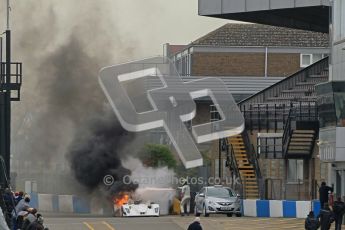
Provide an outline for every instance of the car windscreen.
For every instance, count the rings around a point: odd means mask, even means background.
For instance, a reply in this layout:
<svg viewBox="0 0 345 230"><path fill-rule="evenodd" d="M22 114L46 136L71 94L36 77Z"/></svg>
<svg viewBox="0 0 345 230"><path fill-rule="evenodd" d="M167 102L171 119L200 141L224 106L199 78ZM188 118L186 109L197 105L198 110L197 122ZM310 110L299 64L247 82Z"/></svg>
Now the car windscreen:
<svg viewBox="0 0 345 230"><path fill-rule="evenodd" d="M221 188L212 187L207 189L207 196L222 198L227 198L232 197L234 196L231 190L230 189L222 188Z"/></svg>

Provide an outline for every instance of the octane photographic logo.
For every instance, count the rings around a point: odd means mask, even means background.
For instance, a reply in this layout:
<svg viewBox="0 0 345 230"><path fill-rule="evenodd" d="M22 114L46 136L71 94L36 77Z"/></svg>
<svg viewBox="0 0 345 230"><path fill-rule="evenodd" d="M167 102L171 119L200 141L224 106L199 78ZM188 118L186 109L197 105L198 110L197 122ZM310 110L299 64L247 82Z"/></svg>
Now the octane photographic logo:
<svg viewBox="0 0 345 230"><path fill-rule="evenodd" d="M99 79L100 84L116 115L122 126L128 131L137 132L149 130L157 128L164 128L185 167L190 168L203 165L203 159L195 143L202 143L227 137L239 134L244 130L244 118L232 96L225 85L220 79L213 77L202 78L192 81L184 82L179 75L174 65L168 58L162 57L156 57L103 68L100 72ZM215 105L220 116L219 120L198 125L192 126L190 132L184 122L190 121L196 116L196 105L194 99L209 97ZM152 110L138 113L125 86L137 80L144 80L144 85L141 89L148 100L152 108Z"/></svg>

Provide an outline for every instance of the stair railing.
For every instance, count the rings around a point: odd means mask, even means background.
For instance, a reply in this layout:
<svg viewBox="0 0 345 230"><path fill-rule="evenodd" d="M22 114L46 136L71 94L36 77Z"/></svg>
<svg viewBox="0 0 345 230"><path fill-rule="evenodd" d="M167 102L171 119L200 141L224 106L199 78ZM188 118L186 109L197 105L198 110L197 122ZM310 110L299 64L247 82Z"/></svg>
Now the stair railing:
<svg viewBox="0 0 345 230"><path fill-rule="evenodd" d="M292 108L291 108L288 115L286 122L284 126L284 130L282 140L283 149L282 147L283 154L283 158L285 158L287 153L289 144L291 139L292 131L293 133L291 122L292 124Z"/></svg>
<svg viewBox="0 0 345 230"><path fill-rule="evenodd" d="M226 152L227 150L227 166L229 169L232 176L232 186L235 191L239 191L239 194L240 192L245 199L245 192L243 188L243 184L240 172L238 166L237 161L235 155L234 149L231 143L230 144L226 138L227 147L228 145ZM236 179L234 182L234 177L234 175Z"/></svg>
<svg viewBox="0 0 345 230"><path fill-rule="evenodd" d="M292 125L292 121L316 121L318 117L318 111L316 103L310 103L310 101L307 105L303 105L301 101L298 106L291 106L286 121L284 125L284 130L282 139L283 151L283 158L285 158L286 157L292 134L293 130ZM316 137L317 136L314 136L314 141Z"/></svg>
<svg viewBox="0 0 345 230"><path fill-rule="evenodd" d="M247 157L250 163L253 165L257 181L259 192L260 199L263 198L264 194L264 181L262 180L262 176L260 167L258 159L258 155L256 152L253 144L251 144L248 134L245 130L242 134L242 136L245 146Z"/></svg>

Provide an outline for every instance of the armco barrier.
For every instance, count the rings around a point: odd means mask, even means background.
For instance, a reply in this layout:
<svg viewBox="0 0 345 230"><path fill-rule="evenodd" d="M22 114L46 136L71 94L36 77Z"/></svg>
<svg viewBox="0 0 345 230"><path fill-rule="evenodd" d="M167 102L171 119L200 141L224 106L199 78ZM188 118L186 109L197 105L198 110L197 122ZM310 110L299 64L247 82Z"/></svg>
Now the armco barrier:
<svg viewBox="0 0 345 230"><path fill-rule="evenodd" d="M312 209L317 216L320 211L320 203L318 200L308 201L299 201L277 200L249 200L242 200L242 212L244 216L255 217L274 217L297 218L305 218ZM36 208L42 212L67 213L90 214L95 214L102 215L104 212L103 208L98 199L94 199L90 200L86 198L70 195L59 195L43 194L31 193L31 206Z"/></svg>
<svg viewBox="0 0 345 230"><path fill-rule="evenodd" d="M91 209L90 208L90 201L88 199L79 197L73 196L73 212L76 213L83 213L85 214L90 213Z"/></svg>
<svg viewBox="0 0 345 230"><path fill-rule="evenodd" d="M320 210L320 202L315 200L313 201L299 201L277 200L243 200L242 205L242 209L244 216L255 217L273 217L296 218L305 218L312 209L317 216Z"/></svg>
<svg viewBox="0 0 345 230"><path fill-rule="evenodd" d="M97 211L91 210L90 205L91 202L86 198L76 196L72 195L62 195L44 194L30 193L31 198L30 205L35 208L36 208L41 212L65 213L91 214L99 214L99 215L103 214L103 209L98 209Z"/></svg>

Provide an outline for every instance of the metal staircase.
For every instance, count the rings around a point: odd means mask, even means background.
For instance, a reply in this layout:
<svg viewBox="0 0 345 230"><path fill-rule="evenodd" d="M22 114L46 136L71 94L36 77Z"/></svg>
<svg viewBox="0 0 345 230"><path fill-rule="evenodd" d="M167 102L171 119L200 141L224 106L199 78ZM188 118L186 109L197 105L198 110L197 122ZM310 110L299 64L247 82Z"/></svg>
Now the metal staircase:
<svg viewBox="0 0 345 230"><path fill-rule="evenodd" d="M315 140L316 133L315 130L293 130L287 149L286 156L288 158L297 157L310 157L310 156L312 152Z"/></svg>
<svg viewBox="0 0 345 230"><path fill-rule="evenodd" d="M255 155L255 152L248 153L243 136L241 134L228 138L228 141L234 154L233 155L235 159L240 178L241 184L242 182L243 197L247 199L257 199L260 197L259 188L259 179L257 173L257 169L258 165L255 165L255 162L252 162L250 155Z"/></svg>
<svg viewBox="0 0 345 230"><path fill-rule="evenodd" d="M328 57L319 61L254 95L244 100L239 103L240 108L244 115L246 122L246 130L251 132L256 131L270 133L284 134L282 136L276 135L268 135L258 138L258 151L263 158L279 159L286 158L301 158L310 157L317 137L318 125L310 126L310 124L315 124L318 120L318 112L316 99L315 85L328 81ZM296 123L303 124L296 128Z"/></svg>
<svg viewBox="0 0 345 230"><path fill-rule="evenodd" d="M236 169L230 169L238 174L242 185L243 197L255 199L264 197L265 186L261 175L260 166L258 162L258 157L269 159L291 159L302 158L307 159L311 157L317 136L318 130L318 113L315 90L315 85L324 82L328 81L328 58L325 58L315 63L256 94L240 102L239 105L245 119L246 130L242 134L229 138L228 141L235 164ZM265 136L257 137L257 152L254 148L249 139L249 133L254 135L258 131Z"/></svg>

